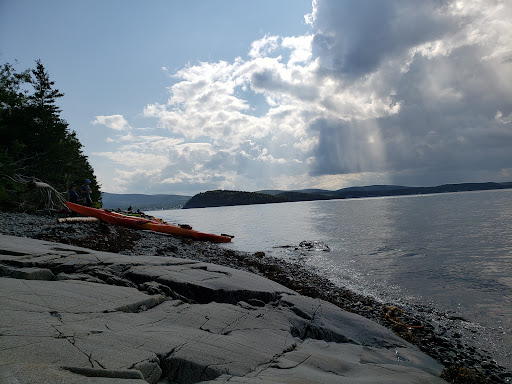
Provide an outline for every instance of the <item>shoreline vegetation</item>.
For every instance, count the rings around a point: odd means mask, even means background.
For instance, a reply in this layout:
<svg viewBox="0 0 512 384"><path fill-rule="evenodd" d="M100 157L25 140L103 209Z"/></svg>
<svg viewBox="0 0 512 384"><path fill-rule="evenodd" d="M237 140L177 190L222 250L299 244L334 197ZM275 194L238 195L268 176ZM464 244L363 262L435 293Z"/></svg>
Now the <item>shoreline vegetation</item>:
<svg viewBox="0 0 512 384"><path fill-rule="evenodd" d="M441 377L452 383L511 383L512 373L495 362L488 352L479 349L457 331L456 323L467 320L453 315L440 313L435 314L444 321L431 322L426 315L429 309L416 306L396 308L394 303L382 303L370 297L364 296L335 285L327 279L305 268L299 264L291 263L266 255L262 252L248 253L235 251L212 244L143 231L137 231L102 223L59 223L55 217L10 213L0 213L0 234L44 240L88 248L93 250L111 252L132 256L139 255L153 255L175 257L212 263L245 271L265 277L305 296L331 303L345 310L362 316L386 327L442 364L445 368ZM97 270L93 277L101 280L110 279L106 283L116 285L130 284L122 272L118 270L118 276L108 276Z"/></svg>
<svg viewBox="0 0 512 384"><path fill-rule="evenodd" d="M6 63L0 66L0 211L31 212L46 208L44 204L50 202L42 200L40 189L30 187L36 181L41 181L50 185L57 191L68 191L74 183L79 190L85 179L90 180L91 197L93 201L101 203L101 188L76 133L61 116L61 110L56 103L63 95L55 86L43 64L37 59L35 68L20 72L16 69L17 65Z"/></svg>

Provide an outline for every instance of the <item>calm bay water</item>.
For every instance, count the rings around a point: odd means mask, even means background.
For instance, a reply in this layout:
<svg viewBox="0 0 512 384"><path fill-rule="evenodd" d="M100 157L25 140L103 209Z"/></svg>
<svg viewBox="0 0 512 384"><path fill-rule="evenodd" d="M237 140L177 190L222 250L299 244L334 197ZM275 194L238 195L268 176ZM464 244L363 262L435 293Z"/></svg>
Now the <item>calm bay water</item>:
<svg viewBox="0 0 512 384"><path fill-rule="evenodd" d="M387 302L420 304L444 313L453 313L466 319L486 339L483 345L497 356L501 364L511 367L512 333L512 189L444 194L305 202L200 209L147 212L171 222L186 223L203 232L227 233L235 236L233 243L223 246L238 250L252 252L260 251L308 266L338 284ZM331 251L309 250L298 247L301 241L314 241L328 245Z"/></svg>

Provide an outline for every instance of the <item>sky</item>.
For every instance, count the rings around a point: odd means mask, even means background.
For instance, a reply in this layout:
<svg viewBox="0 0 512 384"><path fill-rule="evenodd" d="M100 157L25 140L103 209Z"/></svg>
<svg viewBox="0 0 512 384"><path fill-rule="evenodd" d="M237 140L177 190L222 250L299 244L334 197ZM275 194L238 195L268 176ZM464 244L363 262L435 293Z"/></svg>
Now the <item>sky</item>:
<svg viewBox="0 0 512 384"><path fill-rule="evenodd" d="M424 186L463 182L512 181L512 2L505 0L468 1L350 0L152 0L144 1L127 0L0 0L0 64L17 62L16 69L35 68L35 60L40 59L58 89L66 95L57 102L70 129L76 131L103 191L117 193L171 194L191 195L213 189L245 190L318 188L331 190L360 185L385 184Z"/></svg>

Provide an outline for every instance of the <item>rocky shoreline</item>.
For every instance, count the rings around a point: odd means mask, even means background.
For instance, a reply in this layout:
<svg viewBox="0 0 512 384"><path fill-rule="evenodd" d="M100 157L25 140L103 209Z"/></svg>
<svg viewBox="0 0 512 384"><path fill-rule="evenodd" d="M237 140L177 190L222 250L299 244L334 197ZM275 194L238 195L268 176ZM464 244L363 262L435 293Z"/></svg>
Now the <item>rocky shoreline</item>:
<svg viewBox="0 0 512 384"><path fill-rule="evenodd" d="M386 327L445 366L442 376L445 380L455 383L510 383L512 379L511 372L498 365L489 354L476 348L462 338L450 323L465 320L455 318L432 324L426 315L422 317L422 308L417 308L413 313L407 313L408 309L400 308L401 316L413 318L418 327L406 327L389 315L391 303L379 303L371 298L359 295L335 285L328 280L305 269L299 265L285 262L259 252L252 254L237 252L208 243L199 242L145 231L135 231L102 223L58 223L55 217L0 213L0 234L44 240L77 246L99 251L112 252L124 255L153 255L186 259L216 264L249 272L268 278L302 295L331 303L345 310L362 316ZM140 287L140 285L127 278L123 271L110 271L106 273L96 271L90 273L90 277L112 285ZM143 286L147 292L166 295L160 287L152 285Z"/></svg>

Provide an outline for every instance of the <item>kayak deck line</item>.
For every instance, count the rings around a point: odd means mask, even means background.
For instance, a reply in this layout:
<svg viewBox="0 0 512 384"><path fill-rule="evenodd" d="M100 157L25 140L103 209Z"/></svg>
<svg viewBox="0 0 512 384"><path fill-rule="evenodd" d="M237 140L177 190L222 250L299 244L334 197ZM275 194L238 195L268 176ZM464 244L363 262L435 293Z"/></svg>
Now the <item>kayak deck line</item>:
<svg viewBox="0 0 512 384"><path fill-rule="evenodd" d="M66 201L66 206L74 212L87 216L97 218L107 223L126 227L139 230L151 230L157 232L171 234L177 236L191 238L202 241L207 241L217 243L226 243L231 241L232 237L224 234L220 235L205 233L194 230L189 226L182 226L169 224L155 218L145 218L134 216L125 215L121 213L88 207Z"/></svg>

